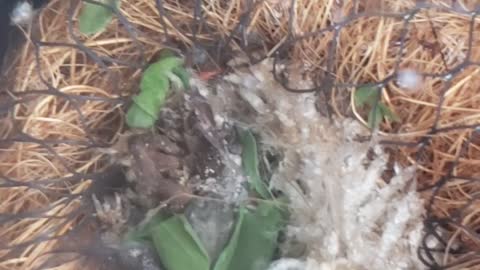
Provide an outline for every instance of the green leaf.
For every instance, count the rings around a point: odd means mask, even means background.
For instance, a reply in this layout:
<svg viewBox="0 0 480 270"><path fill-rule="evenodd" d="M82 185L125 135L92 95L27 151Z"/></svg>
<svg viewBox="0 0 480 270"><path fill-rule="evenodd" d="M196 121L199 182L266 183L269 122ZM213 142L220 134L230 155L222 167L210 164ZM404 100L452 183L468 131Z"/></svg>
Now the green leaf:
<svg viewBox="0 0 480 270"><path fill-rule="evenodd" d="M161 213L159 213L153 216L143 224L141 223L135 227L129 230L125 235L123 241L127 242L132 241L140 242L145 241L151 241L151 229L157 225L163 222L167 219L171 217Z"/></svg>
<svg viewBox="0 0 480 270"><path fill-rule="evenodd" d="M361 87L355 91L354 102L356 106L360 107L366 105L374 106L372 105L378 100L379 96L379 92L377 88L375 87Z"/></svg>
<svg viewBox="0 0 480 270"><path fill-rule="evenodd" d="M136 128L147 129L155 125L157 118L146 112L141 108L137 105L132 105L129 109L126 115L126 119L125 120L127 125L131 128Z"/></svg>
<svg viewBox="0 0 480 270"><path fill-rule="evenodd" d="M236 225L234 230L227 245L220 255L216 262L213 270L229 270L230 265L234 256L235 255L239 240L240 232L243 224L243 220L247 209L241 208L238 215Z"/></svg>
<svg viewBox="0 0 480 270"><path fill-rule="evenodd" d="M91 3L85 2L84 1L81 13L79 19L79 28L82 33L88 35L95 34L104 30L112 18L113 12L109 9L99 5ZM115 9L120 7L120 0L96 0Z"/></svg>
<svg viewBox="0 0 480 270"><path fill-rule="evenodd" d="M187 231L195 242L198 247L208 260L210 266L210 261L208 253L204 247L202 242L201 240L196 233L194 229L188 221L184 215L183 215L179 217L181 218L184 225L185 230Z"/></svg>
<svg viewBox="0 0 480 270"><path fill-rule="evenodd" d="M173 69L176 68L182 67L183 63L184 62L182 58L178 57L175 57L171 56L173 57L168 57L162 58L158 61L152 64L145 70L144 75L144 76L148 77L151 76L156 77L160 75L164 75L164 76L168 73L172 72Z"/></svg>
<svg viewBox="0 0 480 270"><path fill-rule="evenodd" d="M265 183L262 179L260 175L258 166L259 164L258 157L257 144L254 135L250 131L246 130L240 132L240 139L243 147L242 156L242 164L245 174L247 175L249 184L252 189L259 194L262 198L267 199L271 199L270 193Z"/></svg>
<svg viewBox="0 0 480 270"><path fill-rule="evenodd" d="M126 119L127 125L131 128L151 128L155 123L158 117L158 115L166 100L170 90L170 81L177 82L182 85L188 84L188 75L185 69L182 66L184 60L178 57L168 56L151 65L144 71L140 85L140 93L132 99L134 103L128 110Z"/></svg>
<svg viewBox="0 0 480 270"><path fill-rule="evenodd" d="M245 207L241 207L237 226L229 243L217 261L214 270L262 270L267 269L272 260L278 243L277 242L279 231L284 228L286 220L281 209L274 204L266 202L261 202L255 210L249 210Z"/></svg>
<svg viewBox="0 0 480 270"><path fill-rule="evenodd" d="M380 124L383 120L383 116L381 108L378 105L373 108L370 111L368 118L368 124L369 128L373 130L378 128Z"/></svg>
<svg viewBox="0 0 480 270"><path fill-rule="evenodd" d="M186 69L182 67L176 67L172 69L173 74L175 74L182 82L184 89L188 89L187 90L190 88L189 75Z"/></svg>
<svg viewBox="0 0 480 270"><path fill-rule="evenodd" d="M371 109L368 118L368 125L370 129L377 129L382 121L386 119L393 121L399 121L398 117L384 104L380 101L378 104Z"/></svg>
<svg viewBox="0 0 480 270"><path fill-rule="evenodd" d="M391 121L398 122L400 121L397 115L392 112L389 107L388 107L384 104L383 103L379 103L378 105L384 117L385 118Z"/></svg>
<svg viewBox="0 0 480 270"><path fill-rule="evenodd" d="M133 102L153 117L156 118L160 110L164 104L166 100L169 91L170 84L168 78L162 75L156 76L152 76L144 75L141 84L140 92L137 96L133 98Z"/></svg>
<svg viewBox="0 0 480 270"><path fill-rule="evenodd" d="M170 218L156 225L151 227L151 234L154 245L160 258L167 270L190 270L194 269L199 270L209 270L210 264L210 260L204 249L200 244L198 238L194 233L185 217L178 215Z"/></svg>
<svg viewBox="0 0 480 270"><path fill-rule="evenodd" d="M382 121L386 119L393 121L399 121L398 117L384 104L380 100L379 96L380 92L377 88L371 87L363 87L356 90L354 100L356 106L362 107L367 105L370 109L368 117L368 127L371 129L377 129Z"/></svg>

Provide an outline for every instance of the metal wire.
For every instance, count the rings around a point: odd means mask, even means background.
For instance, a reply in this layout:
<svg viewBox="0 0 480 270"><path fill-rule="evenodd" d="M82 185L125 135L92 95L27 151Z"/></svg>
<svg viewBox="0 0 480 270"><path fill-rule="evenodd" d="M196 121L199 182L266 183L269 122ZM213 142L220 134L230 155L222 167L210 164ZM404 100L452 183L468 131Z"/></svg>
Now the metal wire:
<svg viewBox="0 0 480 270"><path fill-rule="evenodd" d="M464 60L450 67L440 49L441 59L446 71L439 73L419 73L426 78L440 78L443 82L435 112L435 120L429 131L415 142L387 140L381 141L384 145L399 149L413 149L417 155L417 161L421 164L422 156L429 151L432 138L442 133L471 130L470 138L464 142L462 148L443 175L432 184L421 188L420 192L431 192L430 198L426 206L425 228L421 247L418 251L419 258L430 269L452 269L480 257L480 248L473 249L465 245L449 247L448 238L443 232L452 228L460 229L470 241L478 243L480 239L478 232L462 223L463 217L472 211L470 207L479 201L479 196L471 196L464 205L448 215L440 217L435 215L434 210L438 201L438 195L452 180L459 179L476 184L480 180L469 176L458 175L455 169L471 147L475 146L474 139L480 134L480 124L440 126L441 113L444 109L445 95L450 88L452 82L461 72L470 67L480 67L480 62L472 60L472 48L474 44L475 21L480 12L480 7L473 10L460 10L452 6L442 5L420 0L413 8L399 12L376 12L366 11L354 12L338 22L331 22L328 27L311 32L297 34L294 30L296 0L290 0L288 32L283 43L270 54L274 58L273 73L276 80L288 91L300 94L314 92L323 97L324 104L331 114L330 105L328 101L333 89L340 91L368 86L380 91L385 91L385 86L396 79L400 69L413 19L421 12L427 12L431 10L460 14L470 19L470 26L468 30L467 52ZM57 154L53 146L61 144L90 148L109 147L108 143L99 139L88 124L80 105L89 101L103 102L116 106L124 104L129 97L121 97L113 99L102 97L67 94L56 88L43 74L44 67L41 60L42 49L53 47L69 47L82 52L104 72L110 73L113 66L133 69L144 68L147 61L144 47L138 39L138 29L119 11L96 1L84 0L89 3L95 3L106 7L113 11L120 24L134 41L140 62L134 63L100 54L84 44L74 31L74 10L80 1L72 0L70 3L68 25L69 36L75 43L64 43L43 41L34 36L31 37L36 57L36 72L43 82L44 88L19 91L8 89L8 93L15 97L9 102L1 103L0 110L5 117L10 117L15 108L39 96L52 96L69 102L79 117L86 140L73 140L39 139L30 134L24 133L21 124L13 118L14 130L8 137L0 139L0 146L6 149L14 143L38 145L58 160L70 175L61 178L13 179L0 174L0 189L13 189L35 190L54 198L63 198L60 204L65 205L76 202L83 206L66 215L50 215L50 211L59 206L54 204L31 211L13 214L6 212L0 214L0 224L3 229L22 220L59 219L59 225L43 233L41 238L12 245L2 240L0 244L0 250L9 250L5 258L15 256L26 251L29 246L53 239L68 239L77 232L75 228L62 235L57 235L56 230L63 227L71 220L83 215L80 220L81 224L87 224L92 221L90 196L95 193L107 192L110 188L109 179L118 173L118 168L111 168L107 171L85 173L80 173L61 156ZM402 25L399 35L397 58L392 68L385 77L373 82L359 84L352 82L338 82L335 76L338 42L342 29L355 24L360 19L380 17L398 20ZM183 1L192 5L191 33L178 26L186 24L177 22L165 7L167 0L156 0L155 4L160 15L158 19L163 29L166 42L176 42L168 25L174 26L174 31L182 32L191 41L189 50L211 47L211 57L218 66L232 57L231 47L234 42L253 63L270 56L254 54L249 48L248 30L251 25L254 13L265 1L246 0L237 24L228 35L221 36L207 24L203 10L204 0ZM292 87L289 77L281 67L291 51L305 40L328 38L330 43L323 64L324 70L313 75L316 85L311 88L300 89ZM88 180L93 183L87 190L81 193L72 194L68 189L55 189ZM429 20L425 23L431 28L436 40L430 41L435 46L439 46L438 30ZM458 260L451 260L445 263L436 256L447 251ZM214 40L213 44L208 44L199 38L200 34L210 36L210 40ZM433 247L429 244L431 239L435 239L441 245Z"/></svg>

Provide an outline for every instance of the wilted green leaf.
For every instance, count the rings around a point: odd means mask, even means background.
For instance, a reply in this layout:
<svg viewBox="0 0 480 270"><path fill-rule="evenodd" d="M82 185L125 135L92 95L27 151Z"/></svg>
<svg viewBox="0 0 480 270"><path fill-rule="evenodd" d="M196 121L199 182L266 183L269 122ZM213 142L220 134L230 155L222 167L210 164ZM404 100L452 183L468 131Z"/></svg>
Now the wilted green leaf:
<svg viewBox="0 0 480 270"><path fill-rule="evenodd" d="M378 99L379 92L377 88L373 87L361 87L355 91L354 102L356 106L361 106L368 105L373 106L373 105Z"/></svg>
<svg viewBox="0 0 480 270"><path fill-rule="evenodd" d="M258 156L257 146L256 141L254 135L250 131L246 130L247 131L241 131L240 138L243 147L242 156L242 164L245 174L247 175L249 184L253 190L259 194L262 198L266 199L271 198L270 194L265 182L262 179L260 175L258 165L259 165Z"/></svg>
<svg viewBox="0 0 480 270"><path fill-rule="evenodd" d="M255 210L249 210L243 207L240 208L239 220L236 228L229 243L217 261L214 270L262 270L267 269L273 258L277 246L277 242L279 231L285 226L285 218L281 209L274 204L266 202L261 202Z"/></svg>
<svg viewBox="0 0 480 270"><path fill-rule="evenodd" d="M178 215L180 216L174 216L151 227L151 235L154 245L161 260L165 267L169 270L190 270L194 269L199 270L209 270L210 264L210 260L199 240L185 217Z"/></svg>
<svg viewBox="0 0 480 270"><path fill-rule="evenodd" d="M86 2L83 2L83 7L79 19L79 28L82 33L88 35L97 33L103 31L111 20L112 18L113 12L109 9L100 5ZM120 4L121 0L98 0L96 1L112 7L113 8L118 8Z"/></svg>

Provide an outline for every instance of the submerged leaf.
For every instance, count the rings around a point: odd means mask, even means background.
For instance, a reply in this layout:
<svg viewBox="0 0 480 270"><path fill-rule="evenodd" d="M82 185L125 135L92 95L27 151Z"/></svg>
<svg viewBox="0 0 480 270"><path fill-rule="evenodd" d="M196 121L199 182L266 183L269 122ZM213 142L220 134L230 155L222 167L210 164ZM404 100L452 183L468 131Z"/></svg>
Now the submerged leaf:
<svg viewBox="0 0 480 270"><path fill-rule="evenodd" d="M97 33L103 31L111 20L113 13L110 9L100 5L92 3L84 2L81 13L79 19L79 28L82 33L88 35ZM120 4L121 0L96 0L99 2L109 6L113 8L118 8Z"/></svg>
<svg viewBox="0 0 480 270"><path fill-rule="evenodd" d="M151 235L155 247L160 258L167 270L190 270L194 269L199 270L209 270L210 262L208 256L200 242L194 233L185 217L181 216L174 216L151 227Z"/></svg>
<svg viewBox="0 0 480 270"><path fill-rule="evenodd" d="M267 199L271 197L269 191L265 182L261 178L258 166L259 165L258 156L257 146L256 141L254 136L251 132L247 130L248 131L242 131L240 135L240 139L243 147L242 156L242 164L245 174L247 175L249 184L253 190L259 194L262 198Z"/></svg>
<svg viewBox="0 0 480 270"><path fill-rule="evenodd" d="M255 210L249 210L244 207L240 208L239 219L235 230L229 243L217 261L214 270L262 270L267 269L273 258L277 245L277 241L279 232L285 225L286 220L282 210L277 205L267 202L260 202L258 206Z"/></svg>

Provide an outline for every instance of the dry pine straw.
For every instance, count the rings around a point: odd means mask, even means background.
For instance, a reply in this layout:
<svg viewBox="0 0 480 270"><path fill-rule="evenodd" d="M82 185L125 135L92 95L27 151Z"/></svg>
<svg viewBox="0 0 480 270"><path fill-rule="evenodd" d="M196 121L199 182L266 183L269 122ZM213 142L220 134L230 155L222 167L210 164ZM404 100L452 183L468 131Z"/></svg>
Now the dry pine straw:
<svg viewBox="0 0 480 270"><path fill-rule="evenodd" d="M398 50L395 44L399 37L403 21L390 18L368 17L354 21L342 28L338 41L335 63L337 81L354 83L378 81L388 75L394 65ZM66 94L112 98L131 92L140 75L137 69L112 65L109 72L102 71L80 50L68 47L41 47L41 73L55 87ZM429 73L440 73L446 70L439 53L421 44L436 43L431 24L437 29L438 42L449 66L459 63L466 54L470 17L440 11L430 10L418 13L412 21L401 66ZM423 82L419 90L407 92L391 84L382 98L399 117L401 124L385 123L381 131L401 140L412 141L427 133L434 121L443 83L440 79L428 79ZM65 139L85 142L86 133L79 115L70 102L55 96L39 95L34 99L15 108L14 117L24 132L38 139ZM0 172L6 176L24 181L43 178L65 177L71 174L59 159L36 143L14 143L0 155ZM391 11L402 10L413 6L413 1L379 1L363 1L297 0L292 27L296 35L325 28L330 20L339 21L349 12L357 8L353 3L361 1L367 10L384 8ZM478 90L478 68L468 68L454 78L446 94L440 117L439 127L455 124L476 124L479 120L480 89ZM78 200L65 205L60 197L50 195L51 192L80 193L89 185L87 181L67 186L50 185L45 191L23 188L9 188L0 190L2 213L13 213L32 210L58 203L47 214L60 215L76 210L79 204ZM429 158L419 167L421 172L420 184L431 183L439 179L471 134L470 129L435 135L425 155ZM138 39L143 47L146 59L160 49L163 30L154 0L124 1L122 5L122 14L139 30ZM284 43L288 27L289 1L266 0L253 11L251 30L272 44ZM106 32L90 38L80 37L88 47L98 53L131 63L139 62L139 46L116 20ZM122 111L114 103L87 101L78 104L90 129L100 129L111 136L102 138L114 143L122 127ZM3 225L0 231L1 241L14 244L35 238L53 227L59 236L74 225L73 221L59 225L63 219L30 219ZM39 18L39 34L45 42L73 42L67 31L68 7L72 1L53 0ZM217 35L229 33L238 21L242 11L248 8L245 1L207 0L204 5L207 23ZM93 150L70 144L58 144L51 147L66 164L81 174L101 169L103 156ZM301 59L307 68L319 70L324 69L331 34L303 40L291 49L293 59ZM454 179L441 191L436 209L439 215L447 215L458 208L480 189L479 184ZM35 89L45 89L36 70L35 56L32 44L27 44L20 52L13 72L18 74L13 88L19 92ZM32 245L14 259L0 261L0 269L30 269L35 257L52 248L55 241ZM191 31L188 23L192 18L192 4L165 1L165 10L181 31ZM475 176L480 173L478 145L473 143L454 173L466 176ZM474 229L480 226L477 207L471 206L464 218L464 223ZM414 163L415 151L401 150L396 159L405 163ZM187 37L178 31L167 20L168 32L183 42L190 43ZM475 33L471 59L478 61L480 51ZM466 234L460 234L472 250L480 248ZM11 124L5 121L0 134L11 134ZM355 117L365 122L365 114L354 110ZM199 38L208 41L212 33L201 32ZM342 95L341 90L334 90L333 97ZM338 104L334 104L337 113L342 114ZM449 1L436 1L441 4Z"/></svg>

